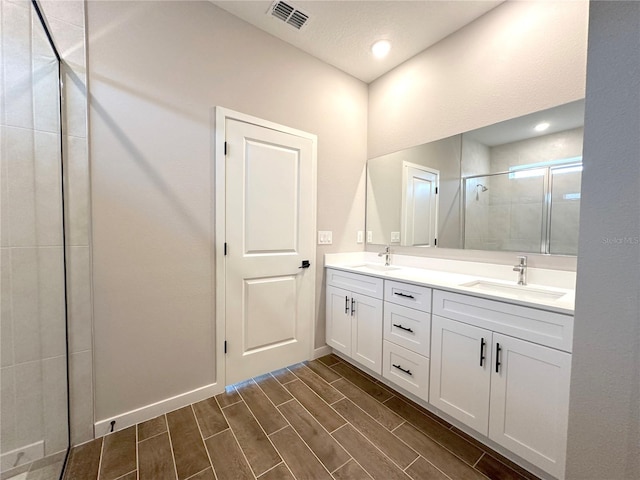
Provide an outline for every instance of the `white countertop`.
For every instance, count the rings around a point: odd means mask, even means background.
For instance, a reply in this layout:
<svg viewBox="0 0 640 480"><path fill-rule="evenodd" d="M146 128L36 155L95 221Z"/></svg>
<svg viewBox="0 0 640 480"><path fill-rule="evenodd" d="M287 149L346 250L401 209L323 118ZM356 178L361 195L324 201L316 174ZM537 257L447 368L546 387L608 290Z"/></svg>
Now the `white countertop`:
<svg viewBox="0 0 640 480"><path fill-rule="evenodd" d="M414 257L402 255L392 255L391 265L398 268L394 270L380 271L368 268L362 265L384 265L383 259L373 252L356 252L352 253L325 254L325 267L343 270L354 273L415 284L453 292L551 311L559 313L573 315L575 300L575 272L528 268L528 281L525 287L516 286L517 273L512 271L512 266L499 265L455 260L431 259L427 257ZM479 281L488 283L487 288L480 286L465 286ZM536 291L543 296L559 296L559 298L537 298ZM503 285L505 291L491 291L502 289Z"/></svg>

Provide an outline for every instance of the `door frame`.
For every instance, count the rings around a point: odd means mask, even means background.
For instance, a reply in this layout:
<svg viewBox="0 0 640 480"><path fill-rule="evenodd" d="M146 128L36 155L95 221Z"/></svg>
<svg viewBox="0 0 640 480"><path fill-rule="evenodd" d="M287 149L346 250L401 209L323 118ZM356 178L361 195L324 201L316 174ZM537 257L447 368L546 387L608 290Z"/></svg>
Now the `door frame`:
<svg viewBox="0 0 640 480"><path fill-rule="evenodd" d="M403 160L402 164L401 217L401 236L400 246L407 246L402 244L407 237L407 225L406 218L408 206L407 205L407 172L409 168L412 168L420 170L436 175L436 188L439 192L440 171L426 166ZM436 198L434 234L436 241L438 237L439 205L439 197L436 193Z"/></svg>
<svg viewBox="0 0 640 480"><path fill-rule="evenodd" d="M306 132L223 107L217 106L211 109L211 114L213 125L212 151L214 167L212 171L213 175L212 184L216 192L212 198L213 203L212 213L214 260L212 267L212 272L215 285L215 291L213 297L215 317L215 335L216 381L223 390L226 385L226 359L224 348L226 325L226 261L224 253L224 246L226 238L226 174L225 155L226 121L229 119L243 122L312 140L311 164L312 185L311 189L312 213L311 223L315 229L311 238L315 238L317 227L317 135ZM316 298L315 275L312 293L312 313L309 344L309 358L312 358L314 350ZM317 257L315 240L313 244L312 258L314 263Z"/></svg>

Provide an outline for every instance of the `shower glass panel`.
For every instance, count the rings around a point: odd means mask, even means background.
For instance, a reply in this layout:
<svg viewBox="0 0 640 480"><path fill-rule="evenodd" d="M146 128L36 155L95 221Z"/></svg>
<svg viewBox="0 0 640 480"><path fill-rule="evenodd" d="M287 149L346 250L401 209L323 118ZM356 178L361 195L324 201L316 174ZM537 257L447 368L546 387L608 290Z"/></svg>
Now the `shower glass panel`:
<svg viewBox="0 0 640 480"><path fill-rule="evenodd" d="M582 165L551 168L551 198L549 232L549 253L556 254L577 255L579 223L581 180Z"/></svg>
<svg viewBox="0 0 640 480"><path fill-rule="evenodd" d="M69 446L64 234L60 108L59 61L32 2L0 0L1 69L2 99L0 104L1 282L0 350L1 356L0 394L0 470L2 479L29 479L50 480L59 479Z"/></svg>
<svg viewBox="0 0 640 480"><path fill-rule="evenodd" d="M544 235L544 208L546 169L532 170L470 177L464 180L465 208L465 225L464 232L466 249L536 252L541 250L541 241Z"/></svg>

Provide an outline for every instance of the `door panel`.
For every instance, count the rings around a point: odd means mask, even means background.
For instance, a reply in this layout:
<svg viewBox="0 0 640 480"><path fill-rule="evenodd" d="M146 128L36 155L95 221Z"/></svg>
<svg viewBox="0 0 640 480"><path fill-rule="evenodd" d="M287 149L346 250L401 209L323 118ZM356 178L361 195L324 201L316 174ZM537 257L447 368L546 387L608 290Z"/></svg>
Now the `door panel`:
<svg viewBox="0 0 640 480"><path fill-rule="evenodd" d="M499 344L501 349L500 358L501 366L498 373L492 373L491 385L490 436L493 440L548 472L560 478L564 473L568 411L571 354L494 333L494 344Z"/></svg>
<svg viewBox="0 0 640 480"><path fill-rule="evenodd" d="M243 333L243 349L245 354L254 353L265 348L277 346L296 341L296 327L295 304L297 293L297 287L296 276L289 276L245 280L244 298L245 310Z"/></svg>
<svg viewBox="0 0 640 480"><path fill-rule="evenodd" d="M299 214L298 207L300 165L300 155L296 149L247 138L245 157L245 211L244 246L246 254L255 254L296 252L298 248L297 226Z"/></svg>
<svg viewBox="0 0 640 480"><path fill-rule="evenodd" d="M311 139L245 122L226 119L227 156L225 161L226 179L226 233L227 253L225 257L225 306L227 351L226 364L226 384L233 383L308 359L311 353L315 267L301 269L302 260L315 260L314 225L315 200L314 143Z"/></svg>
<svg viewBox="0 0 640 480"><path fill-rule="evenodd" d="M383 301L362 295L353 293L350 295L354 301L352 313L353 318L352 327L352 358L356 361L379 374L382 374L382 324L383 320L382 309Z"/></svg>
<svg viewBox="0 0 640 480"><path fill-rule="evenodd" d="M351 357L351 336L352 332L351 325L350 306L351 292L328 285L326 295L327 299L326 316L327 327L326 344Z"/></svg>
<svg viewBox="0 0 640 480"><path fill-rule="evenodd" d="M429 400L433 405L481 433L487 436L489 409L491 352L491 332L472 326L433 315L432 322L431 375ZM485 344L482 367L480 363L482 340Z"/></svg>
<svg viewBox="0 0 640 480"><path fill-rule="evenodd" d="M402 231L403 235L401 244L407 246L434 246L437 235L437 198L438 172L425 170L423 167L405 162L403 166L403 180Z"/></svg>

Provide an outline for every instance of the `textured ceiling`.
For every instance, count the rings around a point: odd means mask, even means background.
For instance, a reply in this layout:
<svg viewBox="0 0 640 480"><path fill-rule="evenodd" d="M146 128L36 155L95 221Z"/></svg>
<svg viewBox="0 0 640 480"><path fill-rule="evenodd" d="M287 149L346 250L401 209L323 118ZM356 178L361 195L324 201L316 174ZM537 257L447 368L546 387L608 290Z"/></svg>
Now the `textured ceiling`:
<svg viewBox="0 0 640 480"><path fill-rule="evenodd" d="M376 1L344 0L340 1L328 1L284 0L292 6L298 8L310 17L309 21L299 30L268 14L273 1L227 1L209 0L214 4L236 16L326 62L368 83L499 5L503 0L486 0ZM377 59L372 56L370 48L375 41L384 38L392 42L392 50L385 59Z"/></svg>

